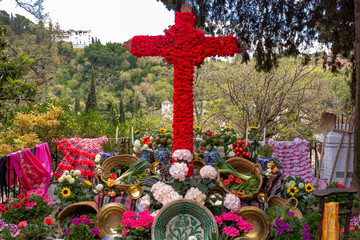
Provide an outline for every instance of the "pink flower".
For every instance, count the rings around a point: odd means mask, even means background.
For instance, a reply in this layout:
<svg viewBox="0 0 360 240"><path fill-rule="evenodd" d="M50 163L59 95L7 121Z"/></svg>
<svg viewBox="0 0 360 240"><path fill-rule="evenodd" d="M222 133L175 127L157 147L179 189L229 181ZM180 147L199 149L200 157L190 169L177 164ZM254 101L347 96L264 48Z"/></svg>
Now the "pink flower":
<svg viewBox="0 0 360 240"><path fill-rule="evenodd" d="M200 169L200 174L202 178L216 179L218 174L215 168L210 165L207 165L205 166Z"/></svg>
<svg viewBox="0 0 360 240"><path fill-rule="evenodd" d="M220 217L223 220L227 221L231 221L238 222L240 217L237 215L231 212L225 212L221 214Z"/></svg>
<svg viewBox="0 0 360 240"><path fill-rule="evenodd" d="M22 221L20 222L19 222L18 226L21 227L26 227L27 225L27 221Z"/></svg>
<svg viewBox="0 0 360 240"><path fill-rule="evenodd" d="M175 179L178 179L180 181L184 181L189 169L188 168L186 164L182 162L183 163L176 162L171 166L170 171L171 176Z"/></svg>
<svg viewBox="0 0 360 240"><path fill-rule="evenodd" d="M229 193L230 194L226 194L224 201L224 206L232 212L234 213L235 212L239 211L241 207L241 204L240 199L233 194Z"/></svg>
<svg viewBox="0 0 360 240"><path fill-rule="evenodd" d="M143 196L140 200L140 205L145 209L149 209L149 208L151 204L151 200L149 196L150 195L147 195Z"/></svg>
<svg viewBox="0 0 360 240"><path fill-rule="evenodd" d="M53 206L54 204L51 200L48 204L49 206Z"/></svg>
<svg viewBox="0 0 360 240"><path fill-rule="evenodd" d="M224 229L223 227L222 233L224 233L229 236L234 237L240 236L240 234L238 230L236 228L232 227L225 227Z"/></svg>
<svg viewBox="0 0 360 240"><path fill-rule="evenodd" d="M252 223L250 223L244 220L240 220L237 224L237 226L236 224L237 228L245 232L245 233L250 232L253 228L253 227Z"/></svg>
<svg viewBox="0 0 360 240"><path fill-rule="evenodd" d="M48 202L52 200L51 196L47 194L46 193L43 197L44 200Z"/></svg>
<svg viewBox="0 0 360 240"><path fill-rule="evenodd" d="M218 225L222 225L223 224L222 219L222 218L218 216L214 216L215 219Z"/></svg>
<svg viewBox="0 0 360 240"><path fill-rule="evenodd" d="M122 218L124 219L131 218L131 219L135 218L136 214L134 211L127 211L123 213Z"/></svg>
<svg viewBox="0 0 360 240"><path fill-rule="evenodd" d="M128 232L130 232L130 229L125 229L122 231L122 235L125 237Z"/></svg>
<svg viewBox="0 0 360 240"><path fill-rule="evenodd" d="M135 220L130 218L126 218L122 220L121 223L122 226L125 227L133 226L135 222Z"/></svg>
<svg viewBox="0 0 360 240"><path fill-rule="evenodd" d="M144 210L146 211L143 211L139 213L139 217L144 216L152 215L150 214L152 213L148 210Z"/></svg>

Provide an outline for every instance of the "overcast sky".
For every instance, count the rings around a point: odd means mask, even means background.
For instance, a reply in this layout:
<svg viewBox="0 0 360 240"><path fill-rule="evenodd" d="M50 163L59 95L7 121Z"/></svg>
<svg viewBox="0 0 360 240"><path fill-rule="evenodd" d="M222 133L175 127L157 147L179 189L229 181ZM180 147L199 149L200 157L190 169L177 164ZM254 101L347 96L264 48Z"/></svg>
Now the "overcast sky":
<svg viewBox="0 0 360 240"><path fill-rule="evenodd" d="M98 37L103 44L107 42L124 42L136 35L162 35L164 30L170 25L174 25L174 13L167 10L162 3L152 0L60 0L44 0L44 8L54 23L58 22L62 30L68 30L72 29L79 30L92 30L92 37ZM36 21L32 16L22 9L17 7L14 0L2 0L0 3L0 9L5 10L9 13L17 13L25 16L33 21Z"/></svg>

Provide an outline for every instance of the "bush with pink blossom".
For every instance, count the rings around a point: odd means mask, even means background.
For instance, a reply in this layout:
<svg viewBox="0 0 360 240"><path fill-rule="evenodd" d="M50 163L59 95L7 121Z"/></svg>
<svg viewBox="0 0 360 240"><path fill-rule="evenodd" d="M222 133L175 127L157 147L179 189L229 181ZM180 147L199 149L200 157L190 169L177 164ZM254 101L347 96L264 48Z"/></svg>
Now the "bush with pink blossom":
<svg viewBox="0 0 360 240"><path fill-rule="evenodd" d="M154 219L154 217L152 216L150 211L146 210L142 212L140 212L137 217L136 212L130 211L126 211L122 216L123 220L121 222L121 227L115 231L119 232L118 233L122 234L122 237L117 237L114 239L118 240L122 240L129 239L136 240L151 239L151 227L153 223Z"/></svg>

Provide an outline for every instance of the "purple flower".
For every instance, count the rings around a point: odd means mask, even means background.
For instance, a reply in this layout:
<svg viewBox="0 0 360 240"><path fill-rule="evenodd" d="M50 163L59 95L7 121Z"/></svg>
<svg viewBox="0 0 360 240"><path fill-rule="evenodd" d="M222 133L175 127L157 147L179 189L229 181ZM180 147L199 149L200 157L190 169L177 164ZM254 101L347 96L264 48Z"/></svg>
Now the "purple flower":
<svg viewBox="0 0 360 240"><path fill-rule="evenodd" d="M66 228L65 234L69 234L71 232L72 228L68 228L67 230Z"/></svg>
<svg viewBox="0 0 360 240"><path fill-rule="evenodd" d="M85 218L84 219L83 217L82 222L88 225L91 224L91 219Z"/></svg>
<svg viewBox="0 0 360 240"><path fill-rule="evenodd" d="M93 228L92 227L91 232L93 235L98 235L99 233L99 229L97 228Z"/></svg>
<svg viewBox="0 0 360 240"><path fill-rule="evenodd" d="M83 219L81 218L75 218L73 219L72 220L72 224L77 225L77 226L81 224L83 221Z"/></svg>
<svg viewBox="0 0 360 240"><path fill-rule="evenodd" d="M290 216L294 216L294 213L290 211L289 210L286 214Z"/></svg>

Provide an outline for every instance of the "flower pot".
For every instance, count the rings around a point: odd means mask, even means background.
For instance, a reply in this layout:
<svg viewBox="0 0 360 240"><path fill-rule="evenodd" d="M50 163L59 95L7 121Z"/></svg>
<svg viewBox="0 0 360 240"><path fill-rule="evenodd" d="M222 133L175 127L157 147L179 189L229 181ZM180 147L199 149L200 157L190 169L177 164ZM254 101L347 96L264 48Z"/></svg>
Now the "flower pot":
<svg viewBox="0 0 360 240"><path fill-rule="evenodd" d="M263 171L266 171L268 169L267 164L273 161L274 161L274 157L258 157L257 160L258 162L261 166Z"/></svg>
<svg viewBox="0 0 360 240"><path fill-rule="evenodd" d="M170 151L164 146L162 145L154 151L154 158L156 162L160 162L164 164L165 165L167 165L169 161L170 157Z"/></svg>
<svg viewBox="0 0 360 240"><path fill-rule="evenodd" d="M209 151L205 151L204 156L205 163L206 165L210 165L214 166L214 164L216 161L220 159L220 152L214 148L213 148Z"/></svg>

